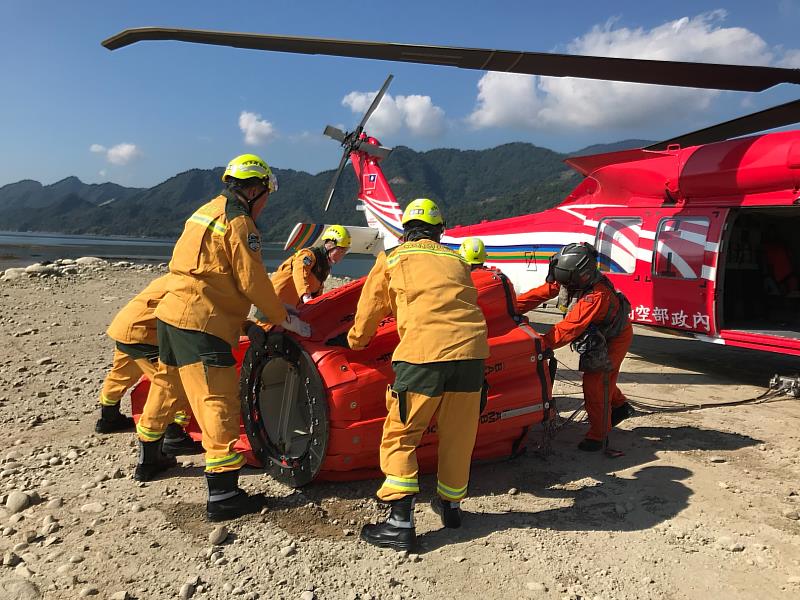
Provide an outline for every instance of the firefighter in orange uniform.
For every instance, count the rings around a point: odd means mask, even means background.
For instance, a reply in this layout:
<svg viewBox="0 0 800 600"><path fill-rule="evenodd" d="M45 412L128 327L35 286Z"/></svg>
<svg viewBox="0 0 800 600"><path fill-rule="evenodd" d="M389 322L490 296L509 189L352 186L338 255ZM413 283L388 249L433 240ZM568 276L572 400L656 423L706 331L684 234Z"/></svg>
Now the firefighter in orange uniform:
<svg viewBox="0 0 800 600"><path fill-rule="evenodd" d="M439 444L437 498L431 503L445 527L459 527L461 523L460 501L467 493L471 456L477 431L485 359L489 354L486 323L477 303L477 292L471 280L468 266L457 253L438 243L445 227L438 206L430 199L417 199L410 203L403 214L404 242L388 254L380 253L364 284L350 332L327 341L331 345L341 345L357 350L365 348L385 317L394 314L400 341L393 354L392 365L397 379L387 390L387 411L380 449L380 463L385 479L376 495L391 506L389 517L384 523L363 526L361 537L370 544L402 550L412 550L415 544L414 511L415 497L419 490L416 449L433 416L437 416Z"/></svg>
<svg viewBox="0 0 800 600"><path fill-rule="evenodd" d="M322 235L322 245L303 248L285 260L272 275L271 279L276 293L281 301L288 307L297 307L322 294L325 282L330 273L331 267L341 261L347 253L351 245L351 236L344 226L336 224L328 227ZM255 321L266 330L271 328L263 313L257 309L254 315Z"/></svg>
<svg viewBox="0 0 800 600"><path fill-rule="evenodd" d="M107 331L108 335L116 342L112 367L105 380L100 394L101 416L94 429L99 433L109 433L134 429L133 418L120 414L119 403L124 394L144 375L151 380L157 369L158 353L156 326L154 310L166 292L169 276L162 276L153 281L127 304L113 319ZM203 450L185 431L184 427L191 421L191 413L185 396L181 395L176 401L174 422L168 425L164 438L164 452L168 454L193 454Z"/></svg>
<svg viewBox="0 0 800 600"><path fill-rule="evenodd" d="M259 508L259 504L238 487L238 475L245 458L233 448L240 434L240 407L238 379L231 347L237 343L251 305L258 307L270 321L302 336L310 336L310 326L288 313L277 297L262 262L260 234L254 223L277 184L268 165L256 155L246 154L234 158L228 165L222 178L226 188L221 194L198 209L187 221L183 232L175 246L169 268L171 274L166 294L156 309L160 366L154 377L143 413L137 425L140 447L140 457L135 476L152 477L175 463L161 452L161 440L179 390L183 387L203 435L208 489L207 516L212 521L231 519Z"/></svg>
<svg viewBox="0 0 800 600"><path fill-rule="evenodd" d="M565 246L551 260L550 269L544 284L517 296L518 311L522 314L537 307L545 301L559 297L559 306L565 309L574 300L575 304L565 315L544 337L545 346L555 349L571 343L581 356L579 369L583 372L584 401L590 424L586 437L577 447L585 451L601 450L609 429L632 415L634 411L616 384L621 364L631 343L633 332L629 317L630 306L627 300L597 268L597 251L589 243L573 243ZM604 406L609 410L604 415Z"/></svg>

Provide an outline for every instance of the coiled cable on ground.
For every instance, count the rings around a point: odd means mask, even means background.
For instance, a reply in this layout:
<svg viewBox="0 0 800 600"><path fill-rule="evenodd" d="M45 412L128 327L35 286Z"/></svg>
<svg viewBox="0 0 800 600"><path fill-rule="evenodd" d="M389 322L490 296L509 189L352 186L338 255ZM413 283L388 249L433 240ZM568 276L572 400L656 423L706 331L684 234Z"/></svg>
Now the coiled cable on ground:
<svg viewBox="0 0 800 600"><path fill-rule="evenodd" d="M729 401L707 402L679 402L662 398L654 398L633 394L626 394L629 404L641 414L666 413L684 412L710 408L737 406L748 404L757 404L779 399L785 395L781 390L769 388L762 393L751 398ZM571 422L577 420L577 415L584 409L580 408L558 425L558 429ZM569 372L579 374L580 372L569 367L556 358L558 366ZM557 382L577 387L582 384L559 377Z"/></svg>

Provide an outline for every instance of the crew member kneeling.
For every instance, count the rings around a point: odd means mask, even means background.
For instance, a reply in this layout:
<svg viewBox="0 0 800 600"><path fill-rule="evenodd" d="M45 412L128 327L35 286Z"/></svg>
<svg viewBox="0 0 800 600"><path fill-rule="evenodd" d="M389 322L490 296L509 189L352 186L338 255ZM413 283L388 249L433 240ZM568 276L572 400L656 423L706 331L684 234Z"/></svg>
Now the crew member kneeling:
<svg viewBox="0 0 800 600"><path fill-rule="evenodd" d="M268 165L256 155L246 154L234 158L228 165L222 177L227 189L197 210L187 221L183 233L176 243L169 266L171 274L167 293L156 309L160 366L154 377L144 410L137 426L141 448L139 464L154 473L170 466L161 451L161 439L177 390L183 387L203 435L208 489L207 516L212 521L234 518L255 509L256 505L238 485L238 475L245 458L234 450L240 431L240 406L238 378L231 346L237 342L251 304L262 310L269 320L303 336L311 334L307 324L288 314L276 295L262 262L260 234L254 223L277 184Z"/></svg>
<svg viewBox="0 0 800 600"><path fill-rule="evenodd" d="M629 317L630 303L597 268L597 251L589 243L573 243L565 246L552 258L545 284L519 295L517 301L518 311L522 314L555 297L559 297L559 306L566 310L574 300L574 305L565 315L544 337L545 345L554 349L573 342L573 346L581 355L579 368L583 373L583 387L585 408L589 418L590 429L578 448L585 451L600 451L609 429L634 413L616 384L621 364L631 343L633 332Z"/></svg>
<svg viewBox="0 0 800 600"><path fill-rule="evenodd" d="M285 260L271 276L271 280L278 298L288 307L297 308L323 293L324 285L330 273L332 266L340 262L351 248L351 237L346 228L335 223L326 229L322 237L322 245L303 248ZM259 325L267 331L271 327L262 311L255 309L254 318Z"/></svg>
<svg viewBox="0 0 800 600"><path fill-rule="evenodd" d="M390 314L395 314L400 341L391 358L396 380L387 390L387 410L380 449L380 463L385 479L376 495L391 505L389 517L384 523L364 526L361 538L374 545L409 551L415 546L414 508L415 496L419 491L416 448L435 414L438 425L438 495L432 505L446 527L459 527L461 523L460 502L467 493L471 456L478 427L484 360L489 354L485 319L477 305L477 291L471 280L468 266L457 253L438 243L444 229L444 221L436 204L427 198L410 202L403 215L404 242L387 255L380 253L364 284L352 327L345 340L343 335L328 341L358 350L366 347L382 320Z"/></svg>
<svg viewBox="0 0 800 600"><path fill-rule="evenodd" d="M95 426L95 432L102 433L131 430L135 427L133 419L121 413L119 403L126 391L135 385L144 374L150 381L157 370L159 349L157 343L155 308L166 293L169 274L155 279L130 301L113 319L106 333L116 342L112 366L104 381L100 395L101 415ZM191 419L190 407L181 389L176 400L174 422L167 426L162 449L167 454L176 455L202 453L202 447L191 439L184 429Z"/></svg>

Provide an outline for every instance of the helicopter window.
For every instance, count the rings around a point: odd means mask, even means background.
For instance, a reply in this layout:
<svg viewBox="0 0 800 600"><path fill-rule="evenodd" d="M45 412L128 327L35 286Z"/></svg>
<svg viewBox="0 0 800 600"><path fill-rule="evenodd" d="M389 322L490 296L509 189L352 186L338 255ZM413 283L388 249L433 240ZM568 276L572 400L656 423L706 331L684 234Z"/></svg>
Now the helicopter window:
<svg viewBox="0 0 800 600"><path fill-rule="evenodd" d="M642 220L638 218L607 218L601 220L598 225L595 247L598 251L598 262L600 271L618 274L630 274L635 271L636 263L636 255L641 229Z"/></svg>
<svg viewBox="0 0 800 600"><path fill-rule="evenodd" d="M661 277L669 277L679 279L696 279L702 277L706 242L709 225L708 218L682 217L680 218L669 218L662 220L659 226L655 242L655 251L653 263L654 275Z"/></svg>

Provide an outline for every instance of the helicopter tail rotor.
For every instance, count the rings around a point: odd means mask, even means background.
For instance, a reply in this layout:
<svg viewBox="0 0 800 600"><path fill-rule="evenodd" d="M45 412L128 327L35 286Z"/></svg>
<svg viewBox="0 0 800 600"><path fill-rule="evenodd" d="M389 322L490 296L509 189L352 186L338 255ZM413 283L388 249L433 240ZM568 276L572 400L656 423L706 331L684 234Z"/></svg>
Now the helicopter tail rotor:
<svg viewBox="0 0 800 600"><path fill-rule="evenodd" d="M358 126L352 132L345 132L335 127L329 125L325 127L323 134L339 142L343 148L342 156L326 194L324 210L328 210L340 176L350 156L353 151L361 151L380 159L386 158L391 153L391 148L384 147L369 143L362 135L366 122L377 108L386 92L393 77L390 73L362 118Z"/></svg>

